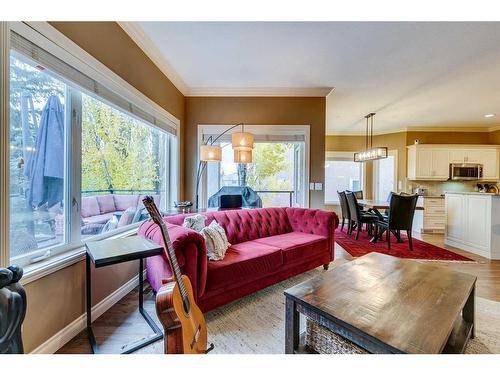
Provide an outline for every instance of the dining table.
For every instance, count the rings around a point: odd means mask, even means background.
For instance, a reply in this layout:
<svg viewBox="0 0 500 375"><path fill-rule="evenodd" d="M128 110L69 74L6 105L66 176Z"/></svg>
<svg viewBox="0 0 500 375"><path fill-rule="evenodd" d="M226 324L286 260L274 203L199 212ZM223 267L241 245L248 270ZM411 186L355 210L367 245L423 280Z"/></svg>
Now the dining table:
<svg viewBox="0 0 500 375"><path fill-rule="evenodd" d="M364 208L376 210L385 210L389 209L390 205L389 201L378 200L358 199L357 201L359 206L360 206ZM417 203L416 210L424 210L424 206Z"/></svg>
<svg viewBox="0 0 500 375"><path fill-rule="evenodd" d="M381 200L358 199L357 202L360 207L367 209L372 211L379 216L383 216L378 210L388 210L390 207L390 202ZM394 234L398 243L402 243L403 242L400 235L399 231L393 231ZM424 210L424 206L417 203L416 210ZM377 236L373 236L370 241L370 242L374 243L378 240Z"/></svg>

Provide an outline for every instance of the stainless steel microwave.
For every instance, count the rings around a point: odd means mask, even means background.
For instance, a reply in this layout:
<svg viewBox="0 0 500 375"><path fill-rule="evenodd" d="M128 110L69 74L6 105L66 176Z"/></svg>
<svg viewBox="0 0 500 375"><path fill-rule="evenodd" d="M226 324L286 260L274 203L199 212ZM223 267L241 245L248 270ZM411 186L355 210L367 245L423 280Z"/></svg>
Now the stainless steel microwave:
<svg viewBox="0 0 500 375"><path fill-rule="evenodd" d="M483 174L483 166L480 164L450 164L450 180L478 180L482 178Z"/></svg>

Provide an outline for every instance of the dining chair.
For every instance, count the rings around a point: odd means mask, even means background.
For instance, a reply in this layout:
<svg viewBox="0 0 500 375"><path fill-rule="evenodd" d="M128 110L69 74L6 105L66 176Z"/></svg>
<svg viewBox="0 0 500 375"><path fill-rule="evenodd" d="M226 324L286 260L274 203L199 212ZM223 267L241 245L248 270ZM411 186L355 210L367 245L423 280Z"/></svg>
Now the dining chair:
<svg viewBox="0 0 500 375"><path fill-rule="evenodd" d="M359 206L354 192L347 192L346 196L351 217L351 234L353 229L354 229L353 225L355 225L356 231L356 235L355 239L358 240L361 229L363 224L367 224L367 229L370 235L372 231L372 226L377 220L377 216L371 213L361 211Z"/></svg>
<svg viewBox="0 0 500 375"><path fill-rule="evenodd" d="M355 193L356 199L364 199L363 192L364 191L360 190L358 191L353 191L354 195Z"/></svg>
<svg viewBox="0 0 500 375"><path fill-rule="evenodd" d="M399 238L399 232L405 230L407 234L409 246L409 250L413 251L412 234L412 227L414 215L418 198L418 195L405 195L392 193L387 218L378 217L375 223L375 239L380 235L379 230L385 231L388 248L389 250L391 247L391 233L394 233L397 238Z"/></svg>
<svg viewBox="0 0 500 375"><path fill-rule="evenodd" d="M351 217L345 191L337 191L341 208L341 214L342 218L341 231L343 231L345 220L347 220L347 233L350 234L351 224Z"/></svg>

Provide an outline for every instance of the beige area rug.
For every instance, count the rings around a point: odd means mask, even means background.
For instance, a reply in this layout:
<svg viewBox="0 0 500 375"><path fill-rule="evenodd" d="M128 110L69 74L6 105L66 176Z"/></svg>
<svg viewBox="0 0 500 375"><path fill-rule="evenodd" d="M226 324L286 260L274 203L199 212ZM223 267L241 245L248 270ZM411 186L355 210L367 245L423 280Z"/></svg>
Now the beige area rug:
<svg viewBox="0 0 500 375"><path fill-rule="evenodd" d="M284 323L285 303L284 290L299 283L326 272L321 267L292 278L231 303L206 314L206 318L209 334L209 341L215 343L215 348L211 353L226 354L284 354ZM469 342L466 353L500 353L500 303L481 298L476 298L476 338ZM162 342L150 346L144 351L151 353L162 353ZM303 331L306 323L301 321Z"/></svg>

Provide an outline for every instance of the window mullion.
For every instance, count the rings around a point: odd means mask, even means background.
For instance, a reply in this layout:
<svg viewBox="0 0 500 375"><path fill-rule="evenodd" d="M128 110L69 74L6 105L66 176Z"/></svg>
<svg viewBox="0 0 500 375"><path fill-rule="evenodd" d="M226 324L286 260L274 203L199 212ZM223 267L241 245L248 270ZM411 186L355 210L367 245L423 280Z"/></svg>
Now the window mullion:
<svg viewBox="0 0 500 375"><path fill-rule="evenodd" d="M0 166L0 242L0 267L6 266L10 263L9 256L9 236L10 214L9 210L10 206L9 185L9 177L10 169L8 168L9 164L10 149L9 145L10 141L9 96L10 74L9 72L10 66L10 30L8 22L0 22Z"/></svg>
<svg viewBox="0 0 500 375"><path fill-rule="evenodd" d="M81 233L81 166L82 122L82 98L81 93L73 89L69 89L70 94L68 97L69 106L68 116L70 116L66 133L67 140L66 144L71 150L66 156L66 174L70 181L67 191L66 217L66 230L67 236L66 238L68 243L76 243L80 241Z"/></svg>

